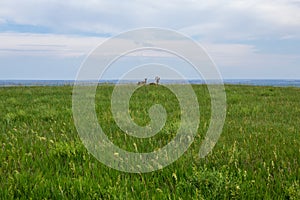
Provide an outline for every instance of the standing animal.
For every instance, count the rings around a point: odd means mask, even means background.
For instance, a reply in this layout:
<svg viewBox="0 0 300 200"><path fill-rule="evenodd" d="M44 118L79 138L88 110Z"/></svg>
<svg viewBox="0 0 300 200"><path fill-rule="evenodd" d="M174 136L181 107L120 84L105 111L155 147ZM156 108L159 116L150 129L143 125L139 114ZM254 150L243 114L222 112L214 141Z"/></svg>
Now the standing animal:
<svg viewBox="0 0 300 200"><path fill-rule="evenodd" d="M145 85L147 81L147 79L146 77L144 81L140 81L139 80L138 85Z"/></svg>
<svg viewBox="0 0 300 200"><path fill-rule="evenodd" d="M155 79L155 83L153 82L148 85L158 85L160 80L160 77L156 76Z"/></svg>
<svg viewBox="0 0 300 200"><path fill-rule="evenodd" d="M160 78L161 77L157 76L155 78L157 86L159 84Z"/></svg>

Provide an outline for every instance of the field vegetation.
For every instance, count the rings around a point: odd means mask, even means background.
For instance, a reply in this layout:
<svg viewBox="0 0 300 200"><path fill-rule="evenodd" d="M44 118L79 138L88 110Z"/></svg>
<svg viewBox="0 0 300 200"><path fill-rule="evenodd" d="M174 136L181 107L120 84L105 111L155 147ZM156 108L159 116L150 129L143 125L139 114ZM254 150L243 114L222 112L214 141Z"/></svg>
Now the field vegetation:
<svg viewBox="0 0 300 200"><path fill-rule="evenodd" d="M202 85L192 85L198 98L201 117L198 132L194 142L182 157L172 164L161 170L143 174L133 174L121 172L110 168L99 162L86 150L77 133L72 116L72 86L46 87L0 87L0 199L300 199L300 88L286 87L269 87L226 85L227 101L227 116L222 134L217 144L211 153L203 159L198 158L198 152L202 141L208 128L210 117L210 99L206 86ZM134 121L140 125L146 125L150 119L147 113L152 104L159 103L165 107L168 115L165 127L154 137L147 139L138 139L124 134L115 123L110 110L110 96L113 90L113 85L102 85L97 88L96 103L96 109L99 123L111 141L125 150L135 152L150 152L167 144L175 135L180 123L180 107L175 95L163 86L142 86L133 95L130 102L130 113Z"/></svg>

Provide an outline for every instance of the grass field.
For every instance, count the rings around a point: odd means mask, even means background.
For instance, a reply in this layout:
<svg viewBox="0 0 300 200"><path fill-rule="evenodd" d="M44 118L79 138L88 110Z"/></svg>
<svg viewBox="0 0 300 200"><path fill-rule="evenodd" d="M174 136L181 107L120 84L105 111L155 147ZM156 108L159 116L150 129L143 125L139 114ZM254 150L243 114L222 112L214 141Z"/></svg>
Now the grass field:
<svg viewBox="0 0 300 200"><path fill-rule="evenodd" d="M72 87L68 86L54 87L18 87L0 88L0 199L145 199L300 199L300 88L286 88L243 86L226 85L227 101L227 116L222 135L212 152L203 159L198 158L199 147L208 127L210 116L210 100L206 86L194 85L193 87L198 97L200 107L201 119L198 132L194 142L187 152L177 161L161 170L143 174L133 174L120 172L105 166L90 155L82 144L75 128L72 116ZM109 138L117 145L126 150L136 152L149 152L165 145L175 136L180 121L180 108L175 96L167 89L162 86L143 86L136 91L130 100L130 114L137 124L146 125L149 120L147 113L148 108L155 103L160 103L166 108L168 115L166 124L162 131L152 138L143 140L127 136L118 128L113 119L110 110L110 96L114 87L107 85L98 86L96 98L96 107L99 123Z"/></svg>

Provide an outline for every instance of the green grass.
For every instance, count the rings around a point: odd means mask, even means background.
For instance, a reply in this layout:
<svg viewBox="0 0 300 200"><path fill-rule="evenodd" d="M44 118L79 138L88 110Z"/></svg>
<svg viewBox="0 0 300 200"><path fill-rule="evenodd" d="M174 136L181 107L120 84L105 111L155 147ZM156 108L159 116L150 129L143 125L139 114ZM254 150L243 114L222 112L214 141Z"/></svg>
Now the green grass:
<svg viewBox="0 0 300 200"><path fill-rule="evenodd" d="M222 134L217 144L211 153L203 159L198 158L198 152L208 126L210 117L210 100L206 86L194 85L193 87L198 97L200 107L201 119L198 132L194 142L187 152L177 161L161 170L143 174L133 174L116 171L102 164L89 154L82 144L75 128L72 116L72 87L67 86L59 87L18 87L0 88L0 199L146 199L300 199L300 88L286 88L243 86L226 85L227 101L227 116ZM126 150L136 152L149 152L164 146L176 135L176 131L180 122L180 108L175 96L167 89L162 86L145 86L138 89L131 98L130 105L130 113L136 124L145 125L151 120L147 114L148 108L155 103L160 103L166 108L168 115L166 124L162 131L152 138L148 139L139 139L126 135L118 128L113 119L110 110L110 95L114 87L107 85L98 87L96 101L96 110L98 114L99 123L109 138L117 145Z"/></svg>

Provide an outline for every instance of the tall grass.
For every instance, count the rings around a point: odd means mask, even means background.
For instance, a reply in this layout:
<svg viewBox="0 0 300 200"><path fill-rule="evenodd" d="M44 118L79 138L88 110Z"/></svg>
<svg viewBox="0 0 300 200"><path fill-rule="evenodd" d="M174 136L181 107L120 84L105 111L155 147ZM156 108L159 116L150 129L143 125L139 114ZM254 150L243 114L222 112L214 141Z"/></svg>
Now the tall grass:
<svg viewBox="0 0 300 200"><path fill-rule="evenodd" d="M177 161L161 170L144 174L131 174L117 171L102 164L89 154L81 142L75 128L72 116L72 87L67 86L57 87L20 87L0 88L0 199L83 199L196 199L227 199L231 198L244 199L300 199L300 88L257 87L226 85L227 101L227 116L222 135L212 152L202 160L198 156L199 148L208 128L210 117L210 100L206 86L194 85L193 87L198 97L201 115L198 133L194 142L186 153ZM175 96L167 89L162 86L143 86L136 91L130 100L130 115L137 124L146 125L150 119L147 113L148 108L155 103L160 103L165 107L168 114L167 122L162 131L152 138L146 139L138 139L124 134L114 122L110 109L110 97L114 86L102 85L97 88L96 103L96 109L99 123L107 135L115 144L128 151L139 152L150 152L167 144L176 134L180 121L180 108Z"/></svg>

